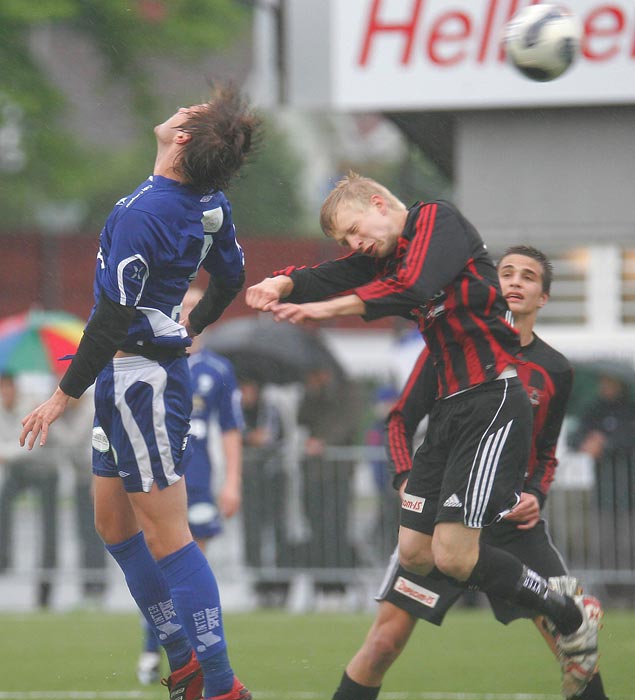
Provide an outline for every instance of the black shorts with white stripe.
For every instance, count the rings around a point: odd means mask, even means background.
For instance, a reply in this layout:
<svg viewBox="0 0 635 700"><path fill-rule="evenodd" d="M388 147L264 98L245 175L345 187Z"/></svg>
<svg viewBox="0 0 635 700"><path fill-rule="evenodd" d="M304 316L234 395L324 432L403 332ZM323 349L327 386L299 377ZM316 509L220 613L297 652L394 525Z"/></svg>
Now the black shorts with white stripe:
<svg viewBox="0 0 635 700"><path fill-rule="evenodd" d="M413 617L419 618L440 626L446 613L463 594L466 590L445 576L431 574L427 576L420 576L406 570L399 564L398 553L396 549L391 558L379 590L375 597L376 601L387 601L400 608Z"/></svg>
<svg viewBox="0 0 635 700"><path fill-rule="evenodd" d="M521 489L530 451L532 427L532 410L526 391L518 378L514 377L489 382L435 403L424 442L416 452L402 504L401 525L423 533L431 534L437 522L461 522L472 528L481 528L496 522L515 505Z"/></svg>
<svg viewBox="0 0 635 700"><path fill-rule="evenodd" d="M465 592L466 588L441 575L420 576L407 571L399 565L397 550L391 558L375 600L388 601L414 617L427 621L440 626L447 612ZM519 530L516 523L503 521L483 530L482 541L514 554L531 568L545 578L566 575L568 571L561 555L551 540L546 521L541 520L530 530ZM521 606L513 604L495 596L487 596L496 619L505 625L517 619L534 617L535 613Z"/></svg>

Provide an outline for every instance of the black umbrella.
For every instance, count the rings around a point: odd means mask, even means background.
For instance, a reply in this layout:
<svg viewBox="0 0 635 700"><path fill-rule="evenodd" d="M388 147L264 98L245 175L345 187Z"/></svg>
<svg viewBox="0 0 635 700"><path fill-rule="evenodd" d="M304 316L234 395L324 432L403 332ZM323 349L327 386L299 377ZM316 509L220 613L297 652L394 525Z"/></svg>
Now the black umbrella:
<svg viewBox="0 0 635 700"><path fill-rule="evenodd" d="M284 322L276 322L270 314L261 314L256 316L244 317L220 323L209 328L203 339L204 346L228 358L232 363L239 377L245 377L263 382L280 383L302 381L309 372L319 369L331 370L337 380L344 378L345 374L341 366L320 336L320 331Z"/></svg>

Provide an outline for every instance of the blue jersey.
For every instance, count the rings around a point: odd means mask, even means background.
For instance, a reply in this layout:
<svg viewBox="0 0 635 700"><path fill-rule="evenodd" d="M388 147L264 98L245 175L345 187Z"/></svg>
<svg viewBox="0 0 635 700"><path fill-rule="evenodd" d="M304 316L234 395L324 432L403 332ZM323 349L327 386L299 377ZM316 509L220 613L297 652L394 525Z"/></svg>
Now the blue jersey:
<svg viewBox="0 0 635 700"><path fill-rule="evenodd" d="M191 342L183 326L178 323L183 296L201 265L216 279L235 284L245 266L243 252L236 239L230 205L222 191L202 195L174 180L153 175L128 196L119 200L109 216L101 233L94 285L95 305L102 293L121 305L137 307L135 315L122 350L133 352L141 344L152 344L176 348L189 346Z"/></svg>
<svg viewBox="0 0 635 700"><path fill-rule="evenodd" d="M207 350L201 350L188 358L193 387L193 405L190 423L190 453L187 460L186 473L186 486L190 496L195 492L210 494L212 466L208 446L209 429L212 422L217 422L222 433L233 429L244 430L244 423L237 380L231 363L225 358Z"/></svg>

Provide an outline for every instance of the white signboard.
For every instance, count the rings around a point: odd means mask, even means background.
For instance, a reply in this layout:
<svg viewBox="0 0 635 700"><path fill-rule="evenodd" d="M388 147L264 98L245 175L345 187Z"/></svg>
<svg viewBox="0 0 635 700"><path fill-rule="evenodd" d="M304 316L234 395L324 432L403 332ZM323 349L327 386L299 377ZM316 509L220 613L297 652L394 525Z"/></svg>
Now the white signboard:
<svg viewBox="0 0 635 700"><path fill-rule="evenodd" d="M561 77L549 83L534 82L522 76L506 62L500 46L500 38L507 20L524 6L538 3L527 0L329 0L321 0L307 13L307 0L292 0L292 5L304 6L304 12L297 11L290 30L308 34L292 38L289 59L290 99L298 104L321 104L348 110L421 110L635 103L635 2L631 0L568 0L567 6L578 15L583 27L581 54L575 65ZM326 55L301 55L315 50L318 46ZM325 31L320 41L315 37L318 25ZM318 21L315 13L329 14L326 21ZM292 72L294 64L302 67L302 74ZM317 74L311 81L310 70Z"/></svg>

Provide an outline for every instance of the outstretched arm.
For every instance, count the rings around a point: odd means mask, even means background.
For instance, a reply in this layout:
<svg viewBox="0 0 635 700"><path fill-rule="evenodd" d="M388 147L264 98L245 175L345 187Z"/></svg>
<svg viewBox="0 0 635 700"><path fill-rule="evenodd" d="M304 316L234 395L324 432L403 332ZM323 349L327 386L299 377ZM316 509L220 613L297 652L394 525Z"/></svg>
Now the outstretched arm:
<svg viewBox="0 0 635 700"><path fill-rule="evenodd" d="M42 446L46 443L50 424L62 415L71 397L65 393L58 387L49 399L36 408L24 418L22 422L23 428L19 440L21 446L23 447L27 441L27 437L30 435L27 446L30 451L41 434L39 445Z"/></svg>
<svg viewBox="0 0 635 700"><path fill-rule="evenodd" d="M364 315L366 306L363 301L355 294L348 295L318 302L310 302L302 304L276 303L269 305L269 309L273 314L276 321L288 321L293 324L300 324L308 320L319 321L339 316L358 315Z"/></svg>
<svg viewBox="0 0 635 700"><path fill-rule="evenodd" d="M246 294L246 302L248 306L254 309L262 311L272 311L271 307L285 297L289 295L293 289L294 284L290 277L283 275L266 278L259 283L248 288Z"/></svg>

